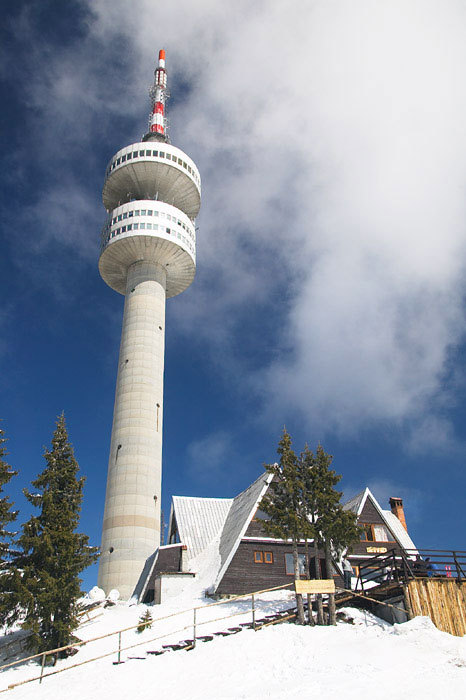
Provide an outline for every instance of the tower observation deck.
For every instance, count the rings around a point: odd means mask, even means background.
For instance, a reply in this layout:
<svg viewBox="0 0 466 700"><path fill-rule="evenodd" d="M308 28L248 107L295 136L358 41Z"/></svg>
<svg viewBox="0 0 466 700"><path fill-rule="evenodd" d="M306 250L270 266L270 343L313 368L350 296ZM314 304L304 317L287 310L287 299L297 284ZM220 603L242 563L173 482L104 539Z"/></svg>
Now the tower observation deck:
<svg viewBox="0 0 466 700"><path fill-rule="evenodd" d="M178 295L190 285L195 275L195 218L199 212L201 197L201 182L197 166L184 152L169 143L166 131L165 108L166 85L165 52L160 50L154 84L151 90L152 108L148 132L141 140L118 151L107 165L103 190L103 203L109 215L102 234L99 270L105 282L125 298L109 460L98 584L107 593L115 587L126 600L132 595L146 560L160 544L165 307L166 298Z"/></svg>

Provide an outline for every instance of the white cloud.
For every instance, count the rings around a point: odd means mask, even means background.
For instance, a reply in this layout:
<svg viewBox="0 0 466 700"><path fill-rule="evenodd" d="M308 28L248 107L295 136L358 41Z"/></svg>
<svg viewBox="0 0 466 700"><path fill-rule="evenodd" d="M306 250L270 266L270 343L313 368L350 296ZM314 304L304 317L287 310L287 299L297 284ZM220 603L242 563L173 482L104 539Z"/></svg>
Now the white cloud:
<svg viewBox="0 0 466 700"><path fill-rule="evenodd" d="M212 0L154 3L148 0L94 0L88 38L67 54L52 60L53 84L34 91L34 104L50 115L56 110L68 119L66 143L73 152L71 133L83 138L82 150L95 123L101 136L125 110L142 132L145 103L144 86L149 80L158 46L166 46L170 78L190 82L191 90L173 101L171 117L173 140L193 156L202 171L204 192L198 258L203 280L176 305L177 322L206 341L226 368L242 363L231 347L250 308L264 308L263 314L281 314L276 326L274 359L243 373L243 383L263 398L268 417L296 412L321 435L326 428L349 434L379 423L414 426L413 445L429 419L435 422L437 407L443 405L451 351L463 339L466 218L466 84L465 5L454 0L441 4L432 0L407 0L381 4L363 0L217 3ZM125 77L109 64L110 46L128 52Z"/></svg>
<svg viewBox="0 0 466 700"><path fill-rule="evenodd" d="M213 475L217 475L220 470L224 469L226 463L231 456L232 447L230 435L224 431L218 431L190 443L187 448L187 455L189 463L189 470L192 476L202 480L209 481Z"/></svg>

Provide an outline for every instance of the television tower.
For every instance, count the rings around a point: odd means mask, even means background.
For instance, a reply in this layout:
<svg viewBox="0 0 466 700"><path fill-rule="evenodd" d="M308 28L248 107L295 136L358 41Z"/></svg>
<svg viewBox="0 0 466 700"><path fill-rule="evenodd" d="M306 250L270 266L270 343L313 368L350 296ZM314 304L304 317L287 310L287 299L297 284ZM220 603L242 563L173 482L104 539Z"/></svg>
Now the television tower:
<svg viewBox="0 0 466 700"><path fill-rule="evenodd" d="M166 85L165 52L161 50L150 95L152 102L148 133L138 142L119 150L111 159L106 169L102 200L109 216L103 229L99 269L101 276L110 287L125 297L111 440L98 581L98 585L108 593L110 589L118 589L122 598L127 599L132 595L146 560L160 544L164 350L166 299L177 295L190 286L195 274L195 220L200 208L201 181L196 165L184 152L169 143L165 113Z"/></svg>

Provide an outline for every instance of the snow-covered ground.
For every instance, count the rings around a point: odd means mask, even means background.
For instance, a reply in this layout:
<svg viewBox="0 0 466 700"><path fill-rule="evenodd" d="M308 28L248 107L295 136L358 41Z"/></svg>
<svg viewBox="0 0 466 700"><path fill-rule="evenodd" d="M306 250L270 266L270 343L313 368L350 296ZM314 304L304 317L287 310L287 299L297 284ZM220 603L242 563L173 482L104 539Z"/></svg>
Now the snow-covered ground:
<svg viewBox="0 0 466 700"><path fill-rule="evenodd" d="M53 671L113 650L111 656L44 679L40 686L37 681L13 689L4 696L13 700L28 699L41 700L50 698L76 700L146 698L196 699L265 698L283 699L324 697L328 700L405 699L415 700L449 696L463 696L466 689L466 637L457 638L437 630L427 618L417 618L407 624L391 626L368 613L348 608L345 613L354 619L354 624L340 623L335 627L302 627L292 624L282 624L259 631L246 630L234 636L217 638L207 643L199 642L194 650L171 652L158 656L146 656L145 650L160 649L160 644L192 637L192 612L177 614L158 622L140 635L131 630L123 634L122 647L141 642L141 646L122 653L124 664L116 665L117 635L81 647L79 653L68 659L59 661ZM76 635L86 640L136 624L147 606L118 603L114 607L92 611L93 619L82 624ZM226 628L251 619L250 599L205 608L197 612L198 628L197 635ZM164 617L196 605L209 603L194 587L191 593L150 609L154 618ZM284 609L294 604L291 592L279 591L263 595L257 602L257 618L276 609ZM0 690L39 673L40 668L34 661L3 672L0 676ZM239 613L235 618L223 621L215 619L233 613ZM156 642L150 640L163 634L167 637ZM128 659L139 655L142 659Z"/></svg>

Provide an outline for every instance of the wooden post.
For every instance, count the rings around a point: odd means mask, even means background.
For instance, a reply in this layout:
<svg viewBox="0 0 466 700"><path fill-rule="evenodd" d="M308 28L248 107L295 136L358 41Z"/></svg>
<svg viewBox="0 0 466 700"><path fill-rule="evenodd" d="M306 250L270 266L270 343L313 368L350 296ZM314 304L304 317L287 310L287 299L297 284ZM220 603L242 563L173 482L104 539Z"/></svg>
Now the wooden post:
<svg viewBox="0 0 466 700"><path fill-rule="evenodd" d="M118 656L117 663L120 664L121 662L121 632L119 632L118 635Z"/></svg>
<svg viewBox="0 0 466 700"><path fill-rule="evenodd" d="M407 583L403 586L403 590L404 602L408 619L409 620L413 619L414 616L410 600L409 587L409 583Z"/></svg>
<svg viewBox="0 0 466 700"><path fill-rule="evenodd" d="M41 667L41 672L39 682L41 685L44 670L45 662L45 658L46 654L44 653L42 654Z"/></svg>
<svg viewBox="0 0 466 700"><path fill-rule="evenodd" d="M197 646L196 645L196 608L194 608L193 611L193 647Z"/></svg>
<svg viewBox="0 0 466 700"><path fill-rule="evenodd" d="M256 626L255 607L255 599L254 592L251 596L252 614L252 621L253 629L254 631L256 630Z"/></svg>

